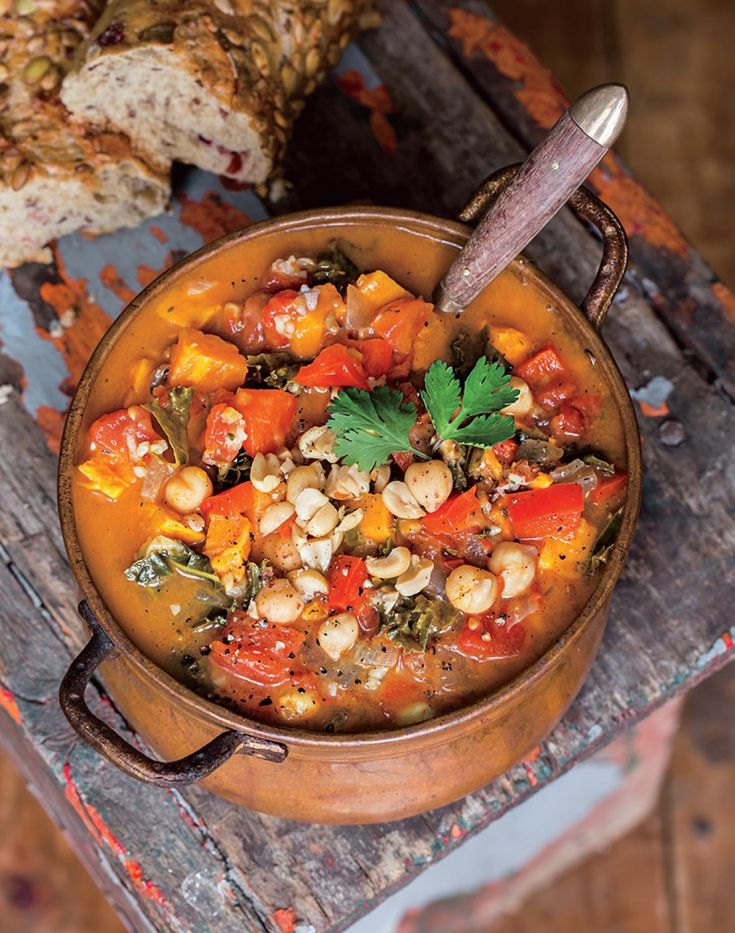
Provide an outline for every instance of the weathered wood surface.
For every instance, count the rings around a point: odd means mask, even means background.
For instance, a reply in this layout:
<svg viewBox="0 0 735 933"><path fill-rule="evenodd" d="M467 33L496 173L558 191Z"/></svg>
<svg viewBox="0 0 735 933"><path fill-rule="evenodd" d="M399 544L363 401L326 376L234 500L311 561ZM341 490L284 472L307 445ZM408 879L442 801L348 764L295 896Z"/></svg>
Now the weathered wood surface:
<svg viewBox="0 0 735 933"><path fill-rule="evenodd" d="M725 351L735 332L714 302L713 278L687 246L687 256L644 238L653 216L639 207L631 179L629 217L641 225L632 240L635 262L605 332L630 387L639 388L656 375L667 381L669 417L641 418L647 472L641 521L629 565L615 597L603 648L580 697L564 721L533 757L481 792L434 813L387 827L345 828L302 827L239 810L195 788L181 793L143 787L119 774L71 736L55 701L57 682L85 635L74 611L76 598L54 518L54 462L37 427L15 395L0 410L0 444L13 455L0 459L0 588L0 694L3 740L39 789L47 807L67 828L85 862L131 925L143 930L280 930L294 918L318 930L340 929L503 812L667 699L731 659L733 633L727 597L733 590L732 440L735 435L735 414L722 386L728 384ZM278 210L363 199L452 214L488 172L522 157L535 124L518 110L529 80L503 72L476 50L452 62L445 50L461 51L462 38L447 39L448 13L441 4L390 4L383 27L360 40L360 49L385 86L344 73L317 92L301 117L287 165L294 187ZM579 301L594 273L600 246L567 211L536 242L530 253ZM16 288L26 297L42 333L59 342L58 307L40 287L39 269L25 269L13 275ZM71 347L69 331L60 339L71 385L105 318L87 308L82 345ZM491 30L492 55L516 54L515 40L487 19L474 27ZM99 686L89 698L93 709L123 731L127 727ZM191 232L170 223L170 258L193 245ZM9 356L0 360L4 381L21 388L23 374ZM212 237L238 216L219 210L204 234ZM704 343L701 314L718 321L717 339ZM42 275L49 283L69 287L63 268ZM116 239L99 243L114 263ZM473 16L490 14L475 3L463 5ZM43 378L26 364L28 386ZM686 307L690 308L692 332L684 337ZM41 420L52 436L55 423L49 415ZM452 23L467 24L456 7ZM675 302L688 287L685 308Z"/></svg>

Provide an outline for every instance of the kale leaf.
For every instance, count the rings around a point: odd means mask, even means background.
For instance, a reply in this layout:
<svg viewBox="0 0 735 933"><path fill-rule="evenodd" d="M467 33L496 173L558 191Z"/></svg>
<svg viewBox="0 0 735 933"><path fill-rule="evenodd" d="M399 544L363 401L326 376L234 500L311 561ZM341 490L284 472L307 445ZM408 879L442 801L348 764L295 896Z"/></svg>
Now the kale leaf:
<svg viewBox="0 0 735 933"><path fill-rule="evenodd" d="M458 617L458 613L445 601L430 599L422 594L412 598L402 597L391 611L387 612L380 611L380 632L390 638L405 650L414 652L425 651L430 640L450 628Z"/></svg>
<svg viewBox="0 0 735 933"><path fill-rule="evenodd" d="M167 439L172 450L177 466L187 463L189 456L188 427L190 407L195 390L193 387L183 387L177 386L169 390L167 401L165 407L156 396L144 407L153 415Z"/></svg>

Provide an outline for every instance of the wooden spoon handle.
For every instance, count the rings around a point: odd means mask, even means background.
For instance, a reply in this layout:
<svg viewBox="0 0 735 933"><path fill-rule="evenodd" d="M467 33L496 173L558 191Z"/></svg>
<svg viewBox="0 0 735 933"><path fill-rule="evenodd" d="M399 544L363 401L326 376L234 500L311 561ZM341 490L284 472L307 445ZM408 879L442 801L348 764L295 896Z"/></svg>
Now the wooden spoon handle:
<svg viewBox="0 0 735 933"><path fill-rule="evenodd" d="M559 120L546 137L531 153L512 181L488 210L438 286L434 298L435 308L448 313L460 313L508 264L561 208L612 146L622 130L628 107L628 93L622 85L608 84L591 90L578 99Z"/></svg>

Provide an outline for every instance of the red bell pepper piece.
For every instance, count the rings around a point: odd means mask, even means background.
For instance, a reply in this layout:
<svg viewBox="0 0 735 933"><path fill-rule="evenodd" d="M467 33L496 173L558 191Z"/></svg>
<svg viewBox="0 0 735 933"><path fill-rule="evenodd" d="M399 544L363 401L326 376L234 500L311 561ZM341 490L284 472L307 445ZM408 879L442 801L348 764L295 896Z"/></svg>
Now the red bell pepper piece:
<svg viewBox="0 0 735 933"><path fill-rule="evenodd" d="M484 518L480 504L477 499L475 487L464 493L453 495L436 511L427 515L420 520L424 529L434 535L452 537L463 534L477 532L486 524Z"/></svg>
<svg viewBox="0 0 735 933"><path fill-rule="evenodd" d="M254 502L254 488L251 483L247 481L206 499L201 503L200 510L207 520L212 515L229 516L242 515L251 512Z"/></svg>
<svg viewBox="0 0 735 933"><path fill-rule="evenodd" d="M365 389L369 388L366 371L361 359L357 355L341 344L334 344L323 349L311 363L301 367L295 377L295 382L308 387L355 387Z"/></svg>
<svg viewBox="0 0 735 933"><path fill-rule="evenodd" d="M590 491L588 495L590 502L595 505L607 504L615 500L626 487L628 475L626 470L616 470L614 474L601 478L596 487Z"/></svg>
<svg viewBox="0 0 735 933"><path fill-rule="evenodd" d="M366 562L361 558L344 555L340 555L333 560L329 570L328 581L329 586L328 603L329 608L340 612L349 610L355 611L362 607L364 600L363 588L368 576Z"/></svg>
<svg viewBox="0 0 735 933"><path fill-rule="evenodd" d="M247 454L252 457L259 453L273 452L284 446L285 439L293 423L297 407L297 400L295 396L281 389L238 389L235 399L235 407L242 414L247 434L243 446Z"/></svg>
<svg viewBox="0 0 735 933"><path fill-rule="evenodd" d="M520 539L539 539L548 537L568 539L577 531L584 506L584 495L581 485L574 483L561 483L540 489L524 491L507 496L507 510L516 536Z"/></svg>

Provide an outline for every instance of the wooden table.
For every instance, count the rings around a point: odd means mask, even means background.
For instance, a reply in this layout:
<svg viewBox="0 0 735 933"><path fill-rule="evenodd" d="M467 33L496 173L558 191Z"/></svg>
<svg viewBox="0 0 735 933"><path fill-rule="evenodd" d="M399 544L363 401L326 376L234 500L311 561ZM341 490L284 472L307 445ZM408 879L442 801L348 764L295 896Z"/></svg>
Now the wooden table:
<svg viewBox="0 0 735 933"><path fill-rule="evenodd" d="M639 404L646 474L642 515L631 558L615 596L603 649L577 702L544 745L492 785L442 810L395 824L362 828L327 828L291 824L235 808L197 788L171 792L139 785L101 760L70 733L56 702L57 683L86 636L75 612L77 596L56 525L54 459L65 404L91 349L125 301L163 267L204 241L268 213L361 199L452 215L487 173L522 156L554 122L566 103L552 77L482 3L415 2L385 4L384 24L351 47L333 76L309 101L289 150L285 173L293 184L277 204L258 199L253 192L226 190L215 177L192 171L179 180L173 213L135 230L91 241L72 236L60 242L53 267L30 265L0 276L0 381L11 388L0 389L0 587L0 737L116 907L135 930L340 930L486 825L664 702L732 659L733 544L735 300L621 163L609 156L591 182L619 215L631 237L632 265L604 333ZM528 253L577 301L590 283L599 249L593 234L566 212L540 237ZM92 709L136 742L99 683L88 694Z"/></svg>

